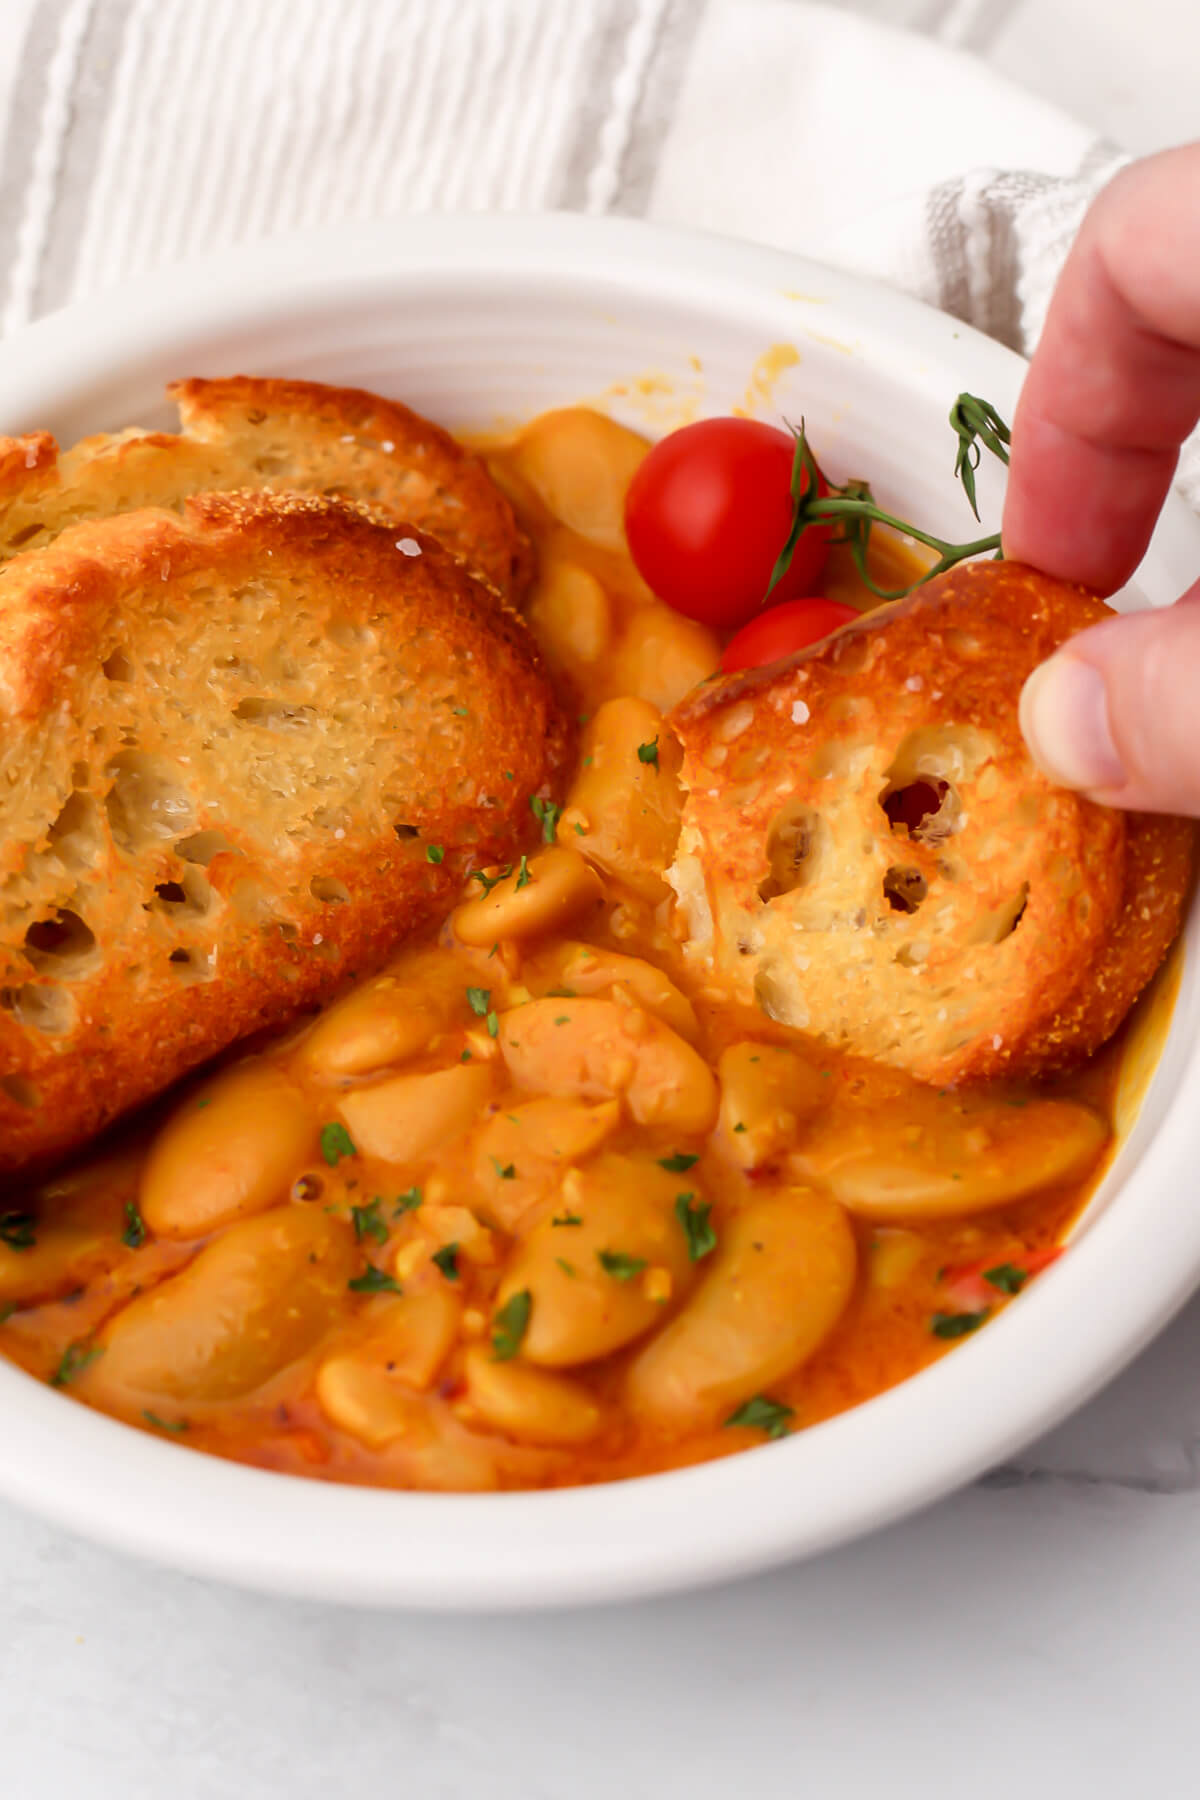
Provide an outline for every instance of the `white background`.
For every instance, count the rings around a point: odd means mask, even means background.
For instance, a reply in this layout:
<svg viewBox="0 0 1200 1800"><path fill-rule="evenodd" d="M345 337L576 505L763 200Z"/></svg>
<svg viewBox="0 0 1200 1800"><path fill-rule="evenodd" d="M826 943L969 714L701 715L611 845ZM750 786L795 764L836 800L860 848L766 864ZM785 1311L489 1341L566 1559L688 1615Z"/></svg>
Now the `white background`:
<svg viewBox="0 0 1200 1800"><path fill-rule="evenodd" d="M978 1486L918 1519L818 1563L713 1593L590 1614L488 1621L376 1616L258 1599L125 1563L0 1506L0 1794L7 1800L259 1800L373 1793L520 1800L749 1795L754 1800L873 1796L1130 1795L1192 1791L1200 1612L1200 1303L1103 1397L1023 1458L1006 1485ZM860 0L857 10L957 41L1133 150L1200 135L1200 6L1182 0ZM0 94L29 0L0 0Z"/></svg>

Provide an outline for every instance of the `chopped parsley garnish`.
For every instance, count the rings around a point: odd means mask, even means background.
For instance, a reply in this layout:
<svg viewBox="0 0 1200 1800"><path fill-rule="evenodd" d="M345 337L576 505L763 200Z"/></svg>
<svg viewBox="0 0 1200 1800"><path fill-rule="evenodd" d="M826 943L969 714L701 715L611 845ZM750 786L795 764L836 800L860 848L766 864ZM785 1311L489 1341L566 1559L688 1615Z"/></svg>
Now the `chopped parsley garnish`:
<svg viewBox="0 0 1200 1800"><path fill-rule="evenodd" d="M351 1206L350 1213L356 1240L361 1243L368 1237L373 1238L380 1246L386 1244L389 1235L387 1226L381 1214L382 1199L379 1195L368 1203Z"/></svg>
<svg viewBox="0 0 1200 1800"><path fill-rule="evenodd" d="M576 1280L578 1273L573 1264L561 1257L556 1257L557 1266L569 1277Z"/></svg>
<svg viewBox="0 0 1200 1800"><path fill-rule="evenodd" d="M659 1159L659 1166L668 1172L677 1173L687 1172L699 1159L698 1153L690 1153L674 1152L669 1156Z"/></svg>
<svg viewBox="0 0 1200 1800"><path fill-rule="evenodd" d="M742 1427L761 1430L769 1440L778 1440L789 1434L790 1422L794 1417L794 1409L765 1395L756 1395L744 1403L728 1416L724 1422L727 1427Z"/></svg>
<svg viewBox="0 0 1200 1800"><path fill-rule="evenodd" d="M200 1109L209 1106L212 1102L211 1096L204 1096L197 1099L195 1103L196 1109Z"/></svg>
<svg viewBox="0 0 1200 1800"><path fill-rule="evenodd" d="M466 1063L472 1060L472 1051L468 1048L464 1048L460 1053L460 1063Z"/></svg>
<svg viewBox="0 0 1200 1800"><path fill-rule="evenodd" d="M470 716L468 707L463 706L456 706L452 708L453 715L465 718Z"/></svg>
<svg viewBox="0 0 1200 1800"><path fill-rule="evenodd" d="M989 1309L984 1308L976 1312L937 1313L932 1316L930 1326L931 1333L941 1339L953 1340L970 1334L979 1328L988 1317Z"/></svg>
<svg viewBox="0 0 1200 1800"><path fill-rule="evenodd" d="M570 1015L560 1015L555 1018L554 1022L555 1026L562 1026L570 1022Z"/></svg>
<svg viewBox="0 0 1200 1800"><path fill-rule="evenodd" d="M512 867L511 863L504 866L496 876L489 876L483 871L474 871L471 877L481 885L485 896L500 882L512 874Z"/></svg>
<svg viewBox="0 0 1200 1800"><path fill-rule="evenodd" d="M675 1202L675 1211L687 1239L689 1257L692 1262L700 1261L717 1247L717 1237L710 1220L711 1204L698 1201L693 1193L677 1194Z"/></svg>
<svg viewBox="0 0 1200 1800"><path fill-rule="evenodd" d="M173 1434L178 1434L189 1430L189 1421L185 1420L173 1421L167 1421L152 1411L144 1410L142 1415L146 1422L158 1430Z"/></svg>
<svg viewBox="0 0 1200 1800"><path fill-rule="evenodd" d="M359 1293L372 1294L387 1292L398 1294L404 1291L392 1275L372 1264L368 1264L363 1274L350 1280L347 1285L350 1291Z"/></svg>
<svg viewBox="0 0 1200 1800"><path fill-rule="evenodd" d="M335 1168L343 1157L351 1157L357 1154L356 1147L346 1127L339 1121L333 1121L322 1126L320 1133L320 1147L323 1158L327 1165Z"/></svg>
<svg viewBox="0 0 1200 1800"><path fill-rule="evenodd" d="M627 1282L643 1271L647 1265L646 1259L632 1256L622 1252L606 1250L598 1250L597 1258L605 1272L617 1280Z"/></svg>
<svg viewBox="0 0 1200 1800"><path fill-rule="evenodd" d="M493 1317L491 1338L494 1361L509 1361L517 1355L528 1327L532 1306L531 1290L523 1289L512 1295Z"/></svg>
<svg viewBox="0 0 1200 1800"><path fill-rule="evenodd" d="M1002 1293L1012 1295L1019 1293L1029 1278L1029 1272L1011 1263L1004 1263L983 1272L983 1279Z"/></svg>
<svg viewBox="0 0 1200 1800"><path fill-rule="evenodd" d="M415 1185L408 1190L398 1195L393 1208L393 1218L398 1218L407 1212L418 1209L422 1204L422 1189Z"/></svg>
<svg viewBox="0 0 1200 1800"><path fill-rule="evenodd" d="M426 845L426 858L429 863L439 866L444 860L445 852L443 846L435 844Z"/></svg>
<svg viewBox="0 0 1200 1800"><path fill-rule="evenodd" d="M547 990L546 997L574 998L577 997L576 990L565 987L558 987Z"/></svg>
<svg viewBox="0 0 1200 1800"><path fill-rule="evenodd" d="M456 1281L459 1277L458 1263L459 1243L455 1241L443 1246L433 1254L432 1260L448 1281Z"/></svg>
<svg viewBox="0 0 1200 1800"><path fill-rule="evenodd" d="M80 1374L104 1352L101 1346L76 1342L68 1345L64 1351L57 1367L50 1378L50 1385L57 1388L65 1387Z"/></svg>
<svg viewBox="0 0 1200 1800"><path fill-rule="evenodd" d="M13 1316L17 1309L15 1302L4 1302L0 1304L0 1326L4 1325Z"/></svg>
<svg viewBox="0 0 1200 1800"><path fill-rule="evenodd" d="M582 1216L568 1212L551 1218L551 1227L577 1227L583 1224Z"/></svg>
<svg viewBox="0 0 1200 1800"><path fill-rule="evenodd" d="M530 800L531 810L541 823L544 843L554 844L557 824L562 808L553 801L540 799L533 795Z"/></svg>
<svg viewBox="0 0 1200 1800"><path fill-rule="evenodd" d="M121 1235L121 1242L131 1248L136 1249L144 1246L147 1236L147 1230L136 1200L127 1200L124 1207L124 1225Z"/></svg>
<svg viewBox="0 0 1200 1800"><path fill-rule="evenodd" d="M24 1251L32 1248L36 1245L35 1218L30 1212L13 1210L0 1214L0 1243L15 1251Z"/></svg>
<svg viewBox="0 0 1200 1800"><path fill-rule="evenodd" d="M532 876L528 867L528 857L523 853L520 860L516 883L516 891L520 890L532 881Z"/></svg>
<svg viewBox="0 0 1200 1800"><path fill-rule="evenodd" d="M495 1010L489 1010L486 1016L485 1024L488 1033L494 1040L498 1035L498 1016Z"/></svg>
<svg viewBox="0 0 1200 1800"><path fill-rule="evenodd" d="M585 827L581 822L577 821L574 824L573 828L576 834L580 836L586 835Z"/></svg>
<svg viewBox="0 0 1200 1800"><path fill-rule="evenodd" d="M746 1130L746 1124L740 1121L732 1127L734 1133L744 1133Z"/></svg>
<svg viewBox="0 0 1200 1800"><path fill-rule="evenodd" d="M658 767L659 761L659 741L657 735L653 740L640 744L637 748L637 756L640 763Z"/></svg>
<svg viewBox="0 0 1200 1800"><path fill-rule="evenodd" d="M466 987L466 997L471 1010L477 1017L485 1017L490 1009L491 989L479 987Z"/></svg>
<svg viewBox="0 0 1200 1800"><path fill-rule="evenodd" d="M490 1160L497 1176L499 1179L508 1180L515 1178L516 1173L514 1164L502 1165L498 1158L492 1156Z"/></svg>

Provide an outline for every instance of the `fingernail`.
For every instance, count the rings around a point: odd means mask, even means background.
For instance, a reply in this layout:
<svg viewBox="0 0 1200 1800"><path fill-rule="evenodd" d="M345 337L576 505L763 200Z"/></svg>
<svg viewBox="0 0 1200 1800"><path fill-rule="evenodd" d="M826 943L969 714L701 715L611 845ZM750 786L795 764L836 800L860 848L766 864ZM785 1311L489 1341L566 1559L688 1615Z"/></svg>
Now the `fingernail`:
<svg viewBox="0 0 1200 1800"><path fill-rule="evenodd" d="M1121 787L1127 778L1110 727L1104 678L1093 665L1060 653L1035 670L1026 681L1020 698L1019 717L1021 729L1035 762L1049 778L1066 787L1089 790Z"/></svg>

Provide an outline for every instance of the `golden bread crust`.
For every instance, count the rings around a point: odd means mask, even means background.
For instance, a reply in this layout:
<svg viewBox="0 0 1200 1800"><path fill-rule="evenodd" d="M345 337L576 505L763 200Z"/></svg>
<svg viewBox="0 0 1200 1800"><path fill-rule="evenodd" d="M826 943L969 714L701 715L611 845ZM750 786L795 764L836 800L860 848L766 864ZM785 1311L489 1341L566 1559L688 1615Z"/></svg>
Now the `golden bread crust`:
<svg viewBox="0 0 1200 1800"><path fill-rule="evenodd" d="M708 980L818 1039L936 1082L1033 1075L1075 1064L1112 1035L1178 931L1192 866L1195 832L1190 821L1115 812L1054 786L1033 765L1020 734L1016 707L1025 677L1069 636L1109 614L1094 595L1011 563L963 565L783 664L713 681L685 701L670 720L684 746L685 809L671 880L689 933L688 958Z"/></svg>
<svg viewBox="0 0 1200 1800"><path fill-rule="evenodd" d="M236 493L188 499L181 515L152 510L85 522L0 570L0 1171L12 1171L67 1150L248 1032L283 1023L389 955L408 933L445 912L470 868L510 856L530 835L530 797L554 791L568 763L568 728L527 629L511 610L432 539L386 529L332 500Z"/></svg>
<svg viewBox="0 0 1200 1800"><path fill-rule="evenodd" d="M295 492L343 498L366 508L384 524L410 524L435 536L501 593L512 598L523 592L531 572L531 548L482 462L439 427L399 403L359 390L298 381L236 377L175 382L167 391L181 413L180 433L130 430L87 438L60 456L54 438L45 433L0 441L0 558L45 545L60 531L85 519L156 506L176 510L188 494L237 490Z"/></svg>

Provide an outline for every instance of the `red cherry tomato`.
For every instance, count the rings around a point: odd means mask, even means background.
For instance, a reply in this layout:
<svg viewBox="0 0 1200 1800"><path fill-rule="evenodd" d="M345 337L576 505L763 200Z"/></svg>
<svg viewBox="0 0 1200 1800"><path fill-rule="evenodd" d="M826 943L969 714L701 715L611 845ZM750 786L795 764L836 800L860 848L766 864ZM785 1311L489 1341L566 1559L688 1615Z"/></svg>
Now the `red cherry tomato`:
<svg viewBox="0 0 1200 1800"><path fill-rule="evenodd" d="M626 497L626 537L637 569L656 595L677 611L717 629L741 626L762 607L774 565L789 535L794 510L790 492L794 441L781 430L753 420L729 417L699 421L671 433L652 448L636 472ZM831 527L813 527L801 534L787 573L771 594L775 602L813 591L824 569Z"/></svg>
<svg viewBox="0 0 1200 1800"><path fill-rule="evenodd" d="M768 607L736 633L723 652L721 666L725 672L764 665L783 658L824 638L844 624L861 616L853 607L824 597L807 597Z"/></svg>

